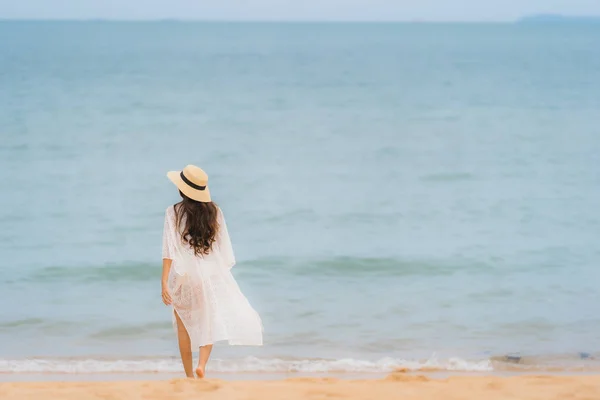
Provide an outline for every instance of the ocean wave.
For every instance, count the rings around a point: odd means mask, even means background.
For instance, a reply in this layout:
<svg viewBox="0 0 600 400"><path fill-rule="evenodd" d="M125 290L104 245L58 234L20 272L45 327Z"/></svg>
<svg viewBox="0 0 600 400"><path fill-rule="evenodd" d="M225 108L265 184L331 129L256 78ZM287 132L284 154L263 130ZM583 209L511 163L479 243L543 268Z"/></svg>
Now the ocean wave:
<svg viewBox="0 0 600 400"><path fill-rule="evenodd" d="M137 281L148 281L157 279L157 273L160 267L159 263L153 264L128 263L124 264L112 264L97 266L88 266L72 267L54 266L41 269L28 276L25 280L32 282L43 282L62 281L67 278L70 281L89 282L91 283L96 282Z"/></svg>
<svg viewBox="0 0 600 400"><path fill-rule="evenodd" d="M241 359L213 359L210 364L210 370L217 373L308 373L312 374L347 373L387 373L396 371L413 372L483 372L501 371L520 373L543 372L557 373L590 372L600 372L600 364L594 354L581 353L576 355L550 356L546 357L538 356L494 356L487 359L469 360L457 357L440 360L435 355L426 360L411 360L392 358L384 358L374 361L349 358L337 359L293 359L248 357ZM108 358L46 358L0 359L0 373L45 373L68 374L121 373L181 373L181 363L178 357L149 358L151 357L126 359Z"/></svg>
<svg viewBox="0 0 600 400"><path fill-rule="evenodd" d="M410 260L398 258L372 257L359 257L339 256L329 258L317 259L262 258L248 261L244 263L250 267L266 269L269 273L278 272L299 275L333 276L342 275L346 276L351 275L359 276L366 275L401 276L444 276L451 275L458 271L470 271L474 272L481 271L481 263L473 262L466 262L459 265L449 262L430 260Z"/></svg>
<svg viewBox="0 0 600 400"><path fill-rule="evenodd" d="M358 360L349 358L336 360L312 359L264 359L253 357L248 357L243 359L233 360L225 360L213 359L210 366L211 371L222 373L386 373L401 369L412 371L452 371L475 372L492 371L492 365L489 360L475 361L469 361L458 358L453 358L443 361L439 361L434 358L424 361L416 361L388 358L384 358L377 361ZM181 361L175 358L139 359L78 359L74 358L66 359L33 359L0 359L0 373L55 373L76 374L99 373L177 373L181 372Z"/></svg>
<svg viewBox="0 0 600 400"><path fill-rule="evenodd" d="M115 339L113 340L132 338L138 338L146 336L155 337L162 333L169 333L169 338L172 332L173 326L169 320L164 322L158 322L135 325L125 325L121 324L119 325L106 327L99 331L93 333L88 337L95 339Z"/></svg>
<svg viewBox="0 0 600 400"><path fill-rule="evenodd" d="M0 329L5 330L12 329L16 329L24 327L38 326L44 324L45 320L38 318L26 318L10 321L4 321L0 322Z"/></svg>
<svg viewBox="0 0 600 400"><path fill-rule="evenodd" d="M244 261L240 261L235 273L248 278L276 273L299 276L334 276L343 275L366 276L444 276L451 275L458 271L464 272L469 271L476 273L486 269L478 262L465 262L459 265L443 261L411 260L392 258L377 258L340 256L321 259L278 258L268 257ZM125 282L139 282L156 280L160 265L148 263L125 263L94 266L69 267L55 266L41 269L22 279L27 282L50 282L66 280L86 283Z"/></svg>

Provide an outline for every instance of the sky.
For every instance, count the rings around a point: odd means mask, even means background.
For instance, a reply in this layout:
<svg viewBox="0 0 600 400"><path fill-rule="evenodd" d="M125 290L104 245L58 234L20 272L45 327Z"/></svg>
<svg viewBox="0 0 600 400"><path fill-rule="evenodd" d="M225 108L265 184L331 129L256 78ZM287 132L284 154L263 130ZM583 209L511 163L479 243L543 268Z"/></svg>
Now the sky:
<svg viewBox="0 0 600 400"><path fill-rule="evenodd" d="M222 20L271 20L384 21L504 21L517 19L523 15L542 13L554 13L585 16L600 15L600 0L0 0L0 19L124 19L128 20L165 19Z"/></svg>

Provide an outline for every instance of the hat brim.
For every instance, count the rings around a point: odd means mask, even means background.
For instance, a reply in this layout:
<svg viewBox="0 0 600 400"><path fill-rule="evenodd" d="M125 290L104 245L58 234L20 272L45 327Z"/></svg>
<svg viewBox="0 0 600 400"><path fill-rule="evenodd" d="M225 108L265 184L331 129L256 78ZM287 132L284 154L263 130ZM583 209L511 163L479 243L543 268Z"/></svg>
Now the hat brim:
<svg viewBox="0 0 600 400"><path fill-rule="evenodd" d="M191 187L184 182L180 175L182 171L171 171L167 173L167 176L183 194L193 200L200 202L211 202L211 198L209 188L207 187L203 190L199 190Z"/></svg>

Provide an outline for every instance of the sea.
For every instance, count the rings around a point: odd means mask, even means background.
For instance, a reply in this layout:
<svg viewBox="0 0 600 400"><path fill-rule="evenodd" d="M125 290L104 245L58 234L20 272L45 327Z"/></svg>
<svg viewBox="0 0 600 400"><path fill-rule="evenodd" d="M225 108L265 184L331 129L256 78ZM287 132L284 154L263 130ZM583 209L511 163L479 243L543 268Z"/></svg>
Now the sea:
<svg viewBox="0 0 600 400"><path fill-rule="evenodd" d="M212 197L224 211L236 254L235 279L264 322L264 347L215 346L209 371L221 373L382 373L396 369L479 372L512 370L585 371L600 368L600 23L423 24L419 23L270 23L1 21L0 36L0 374L180 373L181 369L170 310L161 301L161 239L165 209L180 199L165 173L194 163L209 172Z"/></svg>

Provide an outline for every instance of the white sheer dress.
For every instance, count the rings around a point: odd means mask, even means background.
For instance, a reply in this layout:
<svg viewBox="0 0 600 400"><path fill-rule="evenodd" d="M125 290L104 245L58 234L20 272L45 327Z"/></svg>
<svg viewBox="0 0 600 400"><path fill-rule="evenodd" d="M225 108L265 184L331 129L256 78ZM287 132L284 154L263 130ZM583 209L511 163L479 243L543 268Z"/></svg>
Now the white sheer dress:
<svg viewBox="0 0 600 400"><path fill-rule="evenodd" d="M163 259L172 259L172 265L168 285L173 302L173 308L183 322L190 337L193 349L220 341L227 341L231 345L262 345L262 323L258 314L251 306L241 291L230 270L235 264L234 254L222 211L219 210L219 228L216 240L209 255L196 256L191 248L181 240L180 230L176 225L174 206L170 206L166 211L163 236ZM173 313L173 323L176 330L176 321Z"/></svg>

